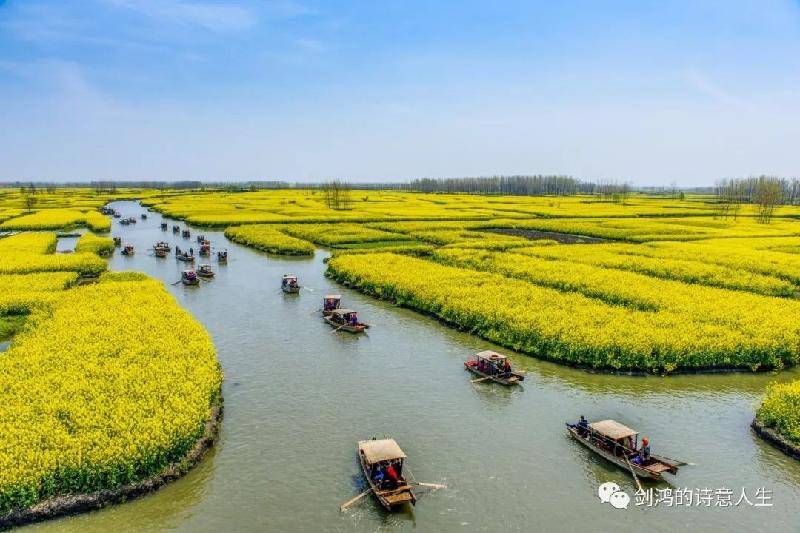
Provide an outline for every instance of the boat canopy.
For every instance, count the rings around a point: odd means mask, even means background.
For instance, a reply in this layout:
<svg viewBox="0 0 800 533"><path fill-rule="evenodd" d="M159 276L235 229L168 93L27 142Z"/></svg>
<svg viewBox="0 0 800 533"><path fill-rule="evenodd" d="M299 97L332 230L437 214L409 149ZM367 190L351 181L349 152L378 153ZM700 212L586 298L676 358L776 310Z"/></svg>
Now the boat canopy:
<svg viewBox="0 0 800 533"><path fill-rule="evenodd" d="M494 361L504 360L508 358L503 355L496 352L490 350L486 350L478 353L476 355L477 358L482 359Z"/></svg>
<svg viewBox="0 0 800 533"><path fill-rule="evenodd" d="M340 295L336 295L330 294L332 295L326 295L325 294L324 299L329 300L327 299L337 300L341 300L342 296Z"/></svg>
<svg viewBox="0 0 800 533"><path fill-rule="evenodd" d="M620 423L613 420L605 420L589 424L590 428L594 431L607 437L613 440L617 440L637 435L638 432Z"/></svg>
<svg viewBox="0 0 800 533"><path fill-rule="evenodd" d="M355 313L355 311L350 309L343 308L339 308L332 311L335 314L348 315L351 313Z"/></svg>
<svg viewBox="0 0 800 533"><path fill-rule="evenodd" d="M291 275L285 274L284 276L283 274L283 279L297 279L297 276L295 275Z"/></svg>
<svg viewBox="0 0 800 533"><path fill-rule="evenodd" d="M366 462L371 465L383 461L387 461L406 458L405 454L394 439L381 439L377 440L359 441L359 447L364 455Z"/></svg>

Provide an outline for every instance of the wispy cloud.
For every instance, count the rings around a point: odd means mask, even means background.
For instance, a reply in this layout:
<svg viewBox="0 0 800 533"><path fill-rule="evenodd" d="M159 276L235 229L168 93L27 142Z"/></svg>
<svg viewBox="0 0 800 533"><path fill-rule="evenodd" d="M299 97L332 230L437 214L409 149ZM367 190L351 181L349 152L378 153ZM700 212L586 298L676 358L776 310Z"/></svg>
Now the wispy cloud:
<svg viewBox="0 0 800 533"><path fill-rule="evenodd" d="M745 111L749 111L753 108L752 104L718 85L701 72L696 70L690 70L685 74L685 78L692 87L717 102L726 106L736 108Z"/></svg>
<svg viewBox="0 0 800 533"><path fill-rule="evenodd" d="M101 0L107 4L131 10L151 18L177 24L189 26L197 26L216 33L223 33L240 31L248 29L256 25L258 18L255 12L242 5L237 5L230 3L204 3L184 1L154 0Z"/></svg>

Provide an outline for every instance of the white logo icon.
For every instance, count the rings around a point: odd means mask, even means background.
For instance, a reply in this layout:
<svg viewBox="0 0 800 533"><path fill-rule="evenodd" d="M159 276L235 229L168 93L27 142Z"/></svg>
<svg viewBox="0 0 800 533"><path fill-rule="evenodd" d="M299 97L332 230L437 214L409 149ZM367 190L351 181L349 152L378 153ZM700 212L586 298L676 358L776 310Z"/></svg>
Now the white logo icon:
<svg viewBox="0 0 800 533"><path fill-rule="evenodd" d="M630 497L626 492L622 491L618 484L614 482L605 482L598 487L598 495L602 503L610 503L615 509L627 509L630 502Z"/></svg>

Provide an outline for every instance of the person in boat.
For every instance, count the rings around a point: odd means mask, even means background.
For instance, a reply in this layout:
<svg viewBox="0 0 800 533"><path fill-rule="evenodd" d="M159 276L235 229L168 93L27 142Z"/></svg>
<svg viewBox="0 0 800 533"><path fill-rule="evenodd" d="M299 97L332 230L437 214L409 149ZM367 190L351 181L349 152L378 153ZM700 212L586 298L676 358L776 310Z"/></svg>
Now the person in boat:
<svg viewBox="0 0 800 533"><path fill-rule="evenodd" d="M399 481L399 475L396 469L392 463L390 463L385 470L385 478L386 484L389 489L394 489L398 487Z"/></svg>
<svg viewBox="0 0 800 533"><path fill-rule="evenodd" d="M189 254L189 255L193 255L193 248L190 247Z"/></svg>
<svg viewBox="0 0 800 533"><path fill-rule="evenodd" d="M585 415L580 415L580 418L576 426L579 436L584 437L588 435L589 430L589 426L588 422L584 416Z"/></svg>
<svg viewBox="0 0 800 533"><path fill-rule="evenodd" d="M357 314L354 312L350 314L349 321L351 326L355 326L359 323L358 322Z"/></svg>
<svg viewBox="0 0 800 533"><path fill-rule="evenodd" d="M650 459L650 453L649 438L644 437L641 442L641 446L636 456L634 457L633 462L637 464L643 464Z"/></svg>
<svg viewBox="0 0 800 533"><path fill-rule="evenodd" d="M385 475L384 470L381 464L376 465L375 473L373 477L373 480L380 488L383 484Z"/></svg>
<svg viewBox="0 0 800 533"><path fill-rule="evenodd" d="M506 380L507 379L511 377L511 366L507 358L504 362L503 367L503 376Z"/></svg>

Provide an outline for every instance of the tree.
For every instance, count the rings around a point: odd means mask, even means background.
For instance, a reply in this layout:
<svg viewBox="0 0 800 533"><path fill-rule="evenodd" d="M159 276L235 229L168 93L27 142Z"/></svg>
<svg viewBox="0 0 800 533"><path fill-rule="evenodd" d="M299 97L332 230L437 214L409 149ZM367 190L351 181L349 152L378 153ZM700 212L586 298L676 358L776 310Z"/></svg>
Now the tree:
<svg viewBox="0 0 800 533"><path fill-rule="evenodd" d="M345 182L338 180L333 180L324 184L323 188L324 200L327 207L336 210L346 210L351 208L351 186Z"/></svg>
<svg viewBox="0 0 800 533"><path fill-rule="evenodd" d="M766 224L770 223L776 206L781 202L782 192L781 182L778 178L762 175L756 180L753 195L753 201L758 205L758 222Z"/></svg>
<svg viewBox="0 0 800 533"><path fill-rule="evenodd" d="M24 197L24 202L28 212L31 212L33 208L37 202L38 199L32 194L26 194Z"/></svg>

